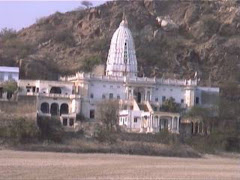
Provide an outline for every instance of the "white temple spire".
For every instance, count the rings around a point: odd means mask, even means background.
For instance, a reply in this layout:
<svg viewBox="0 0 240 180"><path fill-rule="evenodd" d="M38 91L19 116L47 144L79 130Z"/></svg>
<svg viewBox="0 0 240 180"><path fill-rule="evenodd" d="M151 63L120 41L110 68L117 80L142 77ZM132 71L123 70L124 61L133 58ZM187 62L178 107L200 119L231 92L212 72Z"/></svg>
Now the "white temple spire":
<svg viewBox="0 0 240 180"><path fill-rule="evenodd" d="M119 27L115 32L112 38L107 61L106 75L109 76L126 76L133 77L137 76L137 62L135 48L134 41L131 32L128 27L128 22L126 16L124 11L122 21L119 26Z"/></svg>

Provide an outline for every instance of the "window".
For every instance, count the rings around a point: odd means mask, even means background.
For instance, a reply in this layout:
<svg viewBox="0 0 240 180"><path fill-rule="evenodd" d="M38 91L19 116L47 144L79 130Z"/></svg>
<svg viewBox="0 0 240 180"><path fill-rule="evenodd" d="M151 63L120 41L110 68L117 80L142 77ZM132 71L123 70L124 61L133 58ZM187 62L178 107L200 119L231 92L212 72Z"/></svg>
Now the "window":
<svg viewBox="0 0 240 180"><path fill-rule="evenodd" d="M69 120L69 125L72 126L74 125L74 120L75 119L71 118Z"/></svg>
<svg viewBox="0 0 240 180"><path fill-rule="evenodd" d="M106 97L103 93L102 98L103 99L107 98Z"/></svg>
<svg viewBox="0 0 240 180"><path fill-rule="evenodd" d="M0 99L3 98L3 88L0 88Z"/></svg>
<svg viewBox="0 0 240 180"><path fill-rule="evenodd" d="M113 99L113 93L110 93L109 95L109 99Z"/></svg>
<svg viewBox="0 0 240 180"><path fill-rule="evenodd" d="M196 97L195 102L197 104L199 104L199 97Z"/></svg>
<svg viewBox="0 0 240 180"><path fill-rule="evenodd" d="M173 89L170 89L170 91L173 91Z"/></svg>
<svg viewBox="0 0 240 180"><path fill-rule="evenodd" d="M158 88L155 88L156 91L158 91Z"/></svg>
<svg viewBox="0 0 240 180"><path fill-rule="evenodd" d="M92 100L94 97L94 96L91 92L90 97Z"/></svg>
<svg viewBox="0 0 240 180"><path fill-rule="evenodd" d="M90 110L90 119L94 119L95 117L95 110Z"/></svg>
<svg viewBox="0 0 240 180"><path fill-rule="evenodd" d="M117 88L120 88L120 86L117 86Z"/></svg>
<svg viewBox="0 0 240 180"><path fill-rule="evenodd" d="M137 117L134 117L134 123L137 123L138 119Z"/></svg>
<svg viewBox="0 0 240 180"><path fill-rule="evenodd" d="M0 72L0 81L3 81L4 79L4 73Z"/></svg>
<svg viewBox="0 0 240 180"><path fill-rule="evenodd" d="M113 88L112 84L110 87L111 88Z"/></svg>
<svg viewBox="0 0 240 180"><path fill-rule="evenodd" d="M117 95L117 99L120 99L120 95Z"/></svg>
<svg viewBox="0 0 240 180"><path fill-rule="evenodd" d="M166 96L162 96L162 102L164 102L166 100Z"/></svg>
<svg viewBox="0 0 240 180"><path fill-rule="evenodd" d="M158 98L155 98L155 102L158 102Z"/></svg>
<svg viewBox="0 0 240 180"><path fill-rule="evenodd" d="M181 99L181 103L183 104L184 103L184 99Z"/></svg>
<svg viewBox="0 0 240 180"><path fill-rule="evenodd" d="M8 80L13 80L13 79L11 72L8 76Z"/></svg>
<svg viewBox="0 0 240 180"><path fill-rule="evenodd" d="M178 119L179 118L175 117L173 123L173 130L177 130Z"/></svg>
<svg viewBox="0 0 240 180"><path fill-rule="evenodd" d="M67 118L63 118L63 126L67 126L67 120L68 122Z"/></svg>
<svg viewBox="0 0 240 180"><path fill-rule="evenodd" d="M104 89L106 86L107 85L103 85Z"/></svg>

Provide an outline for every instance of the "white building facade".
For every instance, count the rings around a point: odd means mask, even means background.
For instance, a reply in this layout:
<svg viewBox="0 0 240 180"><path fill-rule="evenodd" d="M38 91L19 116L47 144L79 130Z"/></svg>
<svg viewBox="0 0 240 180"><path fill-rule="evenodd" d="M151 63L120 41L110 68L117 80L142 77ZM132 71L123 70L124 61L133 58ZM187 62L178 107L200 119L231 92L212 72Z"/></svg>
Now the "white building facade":
<svg viewBox="0 0 240 180"><path fill-rule="evenodd" d="M155 133L163 130L167 130L173 133L179 133L180 118L181 114L177 112L163 112L161 108L162 104L168 99L172 99L184 109L188 109L196 105L211 105L211 102L205 102L202 95L210 93L219 94L219 88L203 87L197 86L197 80L188 80L162 79L142 77L137 77L137 61L134 42L131 32L128 27L128 22L124 18L119 27L114 34L112 38L106 65L106 76L97 76L92 74L78 73L75 76L63 77L58 81L31 81L23 80L19 81L19 87L23 89L20 95L29 95L38 96L38 111L40 115L60 116L63 125L75 126L76 118L77 114L82 114L85 118L94 120L96 115L97 103L106 100L119 100L120 105L119 118L119 125L129 131L147 133ZM64 103L65 109L63 114L61 108Z"/></svg>

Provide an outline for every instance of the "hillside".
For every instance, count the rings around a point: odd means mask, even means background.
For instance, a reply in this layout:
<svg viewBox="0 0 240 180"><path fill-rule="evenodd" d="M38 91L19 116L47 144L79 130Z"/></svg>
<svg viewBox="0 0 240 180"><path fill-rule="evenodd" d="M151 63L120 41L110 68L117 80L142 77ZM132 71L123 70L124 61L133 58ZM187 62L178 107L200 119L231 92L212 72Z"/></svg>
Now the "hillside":
<svg viewBox="0 0 240 180"><path fill-rule="evenodd" d="M21 77L32 79L56 79L59 75L72 74L78 71L91 71L93 67L99 64L105 64L111 37L118 26L122 18L123 9L125 9L131 31L134 37L139 67L139 75L163 77L188 78L193 77L197 70L202 84L209 85L218 85L227 80L240 80L239 68L240 62L240 2L222 0L209 2L203 1L158 1L154 0L150 1L121 1L109 2L98 7L83 10L68 12L63 14L58 12L48 17L39 19L36 23L31 26L20 31L15 35L0 35L0 65L19 65L21 68ZM166 20L171 23L166 26L162 22L161 26L156 19L158 17Z"/></svg>

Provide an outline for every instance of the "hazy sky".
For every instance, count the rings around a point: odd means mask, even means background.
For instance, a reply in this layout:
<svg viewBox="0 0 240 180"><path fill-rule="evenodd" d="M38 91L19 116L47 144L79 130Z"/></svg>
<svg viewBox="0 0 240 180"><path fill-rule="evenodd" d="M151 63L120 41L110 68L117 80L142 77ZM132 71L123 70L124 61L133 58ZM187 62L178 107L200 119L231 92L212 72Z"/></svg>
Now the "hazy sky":
<svg viewBox="0 0 240 180"><path fill-rule="evenodd" d="M80 6L81 6L81 1L33 1L35 0L29 1L2 1L0 0L0 30L5 27L14 29L19 30L24 27L26 27L36 22L37 19L54 13L57 11L61 12L65 12L73 10ZM102 4L106 1L104 0L100 0L96 1L92 0L92 2L95 6L101 4Z"/></svg>

